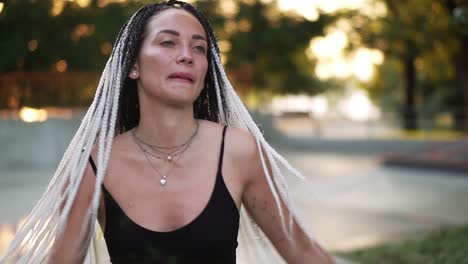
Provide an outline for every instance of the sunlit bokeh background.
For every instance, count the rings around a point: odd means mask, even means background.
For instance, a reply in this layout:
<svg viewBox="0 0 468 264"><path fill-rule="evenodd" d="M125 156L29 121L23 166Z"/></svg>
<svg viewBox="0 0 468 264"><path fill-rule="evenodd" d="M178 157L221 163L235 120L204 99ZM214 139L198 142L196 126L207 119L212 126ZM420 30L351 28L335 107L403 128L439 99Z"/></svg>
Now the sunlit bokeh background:
<svg viewBox="0 0 468 264"><path fill-rule="evenodd" d="M381 0L192 0L209 18L217 36L223 63L231 81L269 140L309 179L308 185L291 182L305 218L312 227L309 231L322 239L327 248L333 250L350 250L401 239L407 235L448 225L461 225L468 222L468 208L461 204L461 210L450 205L450 199L467 199L468 187L467 179L450 176L468 173L467 135L468 127L468 7L464 1L414 0L400 2ZM0 142L3 147L0 162L0 254L4 250L30 209L43 191L73 133L91 102L102 70L112 50L113 41L120 27L139 6L150 1L124 0L0 0ZM313 194L318 197L319 202L312 199Z"/></svg>

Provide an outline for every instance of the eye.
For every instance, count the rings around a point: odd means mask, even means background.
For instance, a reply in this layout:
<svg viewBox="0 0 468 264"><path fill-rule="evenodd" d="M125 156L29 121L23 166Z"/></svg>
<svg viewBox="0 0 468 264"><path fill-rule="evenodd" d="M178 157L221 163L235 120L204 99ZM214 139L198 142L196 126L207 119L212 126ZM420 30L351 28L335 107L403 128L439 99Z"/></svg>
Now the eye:
<svg viewBox="0 0 468 264"><path fill-rule="evenodd" d="M204 46L198 45L196 46L192 49L196 50L196 51L201 53L204 54L206 53L206 48Z"/></svg>
<svg viewBox="0 0 468 264"><path fill-rule="evenodd" d="M159 44L163 46L169 46L167 47L171 46L174 46L175 44L174 42L170 40L165 40L167 41L163 41Z"/></svg>

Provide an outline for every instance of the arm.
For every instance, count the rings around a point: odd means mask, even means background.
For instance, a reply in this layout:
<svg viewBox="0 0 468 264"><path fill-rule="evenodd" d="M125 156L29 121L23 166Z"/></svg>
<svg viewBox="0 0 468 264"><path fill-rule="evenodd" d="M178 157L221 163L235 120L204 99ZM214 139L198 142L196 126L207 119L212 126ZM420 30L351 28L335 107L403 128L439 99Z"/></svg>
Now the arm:
<svg viewBox="0 0 468 264"><path fill-rule="evenodd" d="M259 153L254 138L250 134L239 131L232 132L233 142L246 142L241 144L237 144L237 156L243 169L242 174L246 177L242 197L242 202L251 216L270 240L283 258L289 263L334 263L330 256L315 242L311 240L294 219L293 228L294 240L288 239L289 234L285 233L282 227L280 216L273 196L271 192L262 167ZM289 210L285 204L281 202L282 207L286 222L289 221L288 216ZM267 163L268 170L271 173L270 165Z"/></svg>
<svg viewBox="0 0 468 264"><path fill-rule="evenodd" d="M81 233L83 225L88 224L88 233L91 219L86 219L87 211L91 203L94 191L95 177L90 165L88 164L85 170L82 181L78 190L76 197L69 214L66 225L63 232L56 240L53 247L52 254L48 260L48 264L71 263L83 263L87 251L85 247L86 243L85 237Z"/></svg>

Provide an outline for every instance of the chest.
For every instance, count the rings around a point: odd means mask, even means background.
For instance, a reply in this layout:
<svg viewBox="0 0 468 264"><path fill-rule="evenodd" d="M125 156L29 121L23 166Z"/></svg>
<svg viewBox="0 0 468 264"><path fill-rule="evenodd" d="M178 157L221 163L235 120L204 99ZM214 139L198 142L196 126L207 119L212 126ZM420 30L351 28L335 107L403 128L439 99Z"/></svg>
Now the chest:
<svg viewBox="0 0 468 264"><path fill-rule="evenodd" d="M109 194L126 215L136 223L150 230L169 231L174 230L191 222L206 208L212 198L220 198L212 196L220 185L223 191L221 195L229 198L236 208L240 208L242 188L242 183L235 170L229 168L236 168L231 164L228 156L224 155L222 168L219 168L219 155L212 155L214 149L206 149L190 155L173 161L172 167L166 165L157 167L158 172L153 167L161 164L155 163L151 164L146 160L126 161L113 159L109 165L104 182L105 187ZM159 181L163 178L162 174L166 176L166 185L162 187Z"/></svg>

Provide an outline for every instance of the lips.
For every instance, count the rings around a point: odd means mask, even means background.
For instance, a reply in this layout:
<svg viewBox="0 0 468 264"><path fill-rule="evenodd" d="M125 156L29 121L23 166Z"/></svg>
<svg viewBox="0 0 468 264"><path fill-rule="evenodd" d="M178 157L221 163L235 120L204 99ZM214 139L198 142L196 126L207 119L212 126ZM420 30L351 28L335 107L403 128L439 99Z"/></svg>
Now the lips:
<svg viewBox="0 0 468 264"><path fill-rule="evenodd" d="M193 75L189 73L180 72L176 72L169 75L169 77L167 78L177 80L184 81L192 83L194 82L194 77Z"/></svg>

